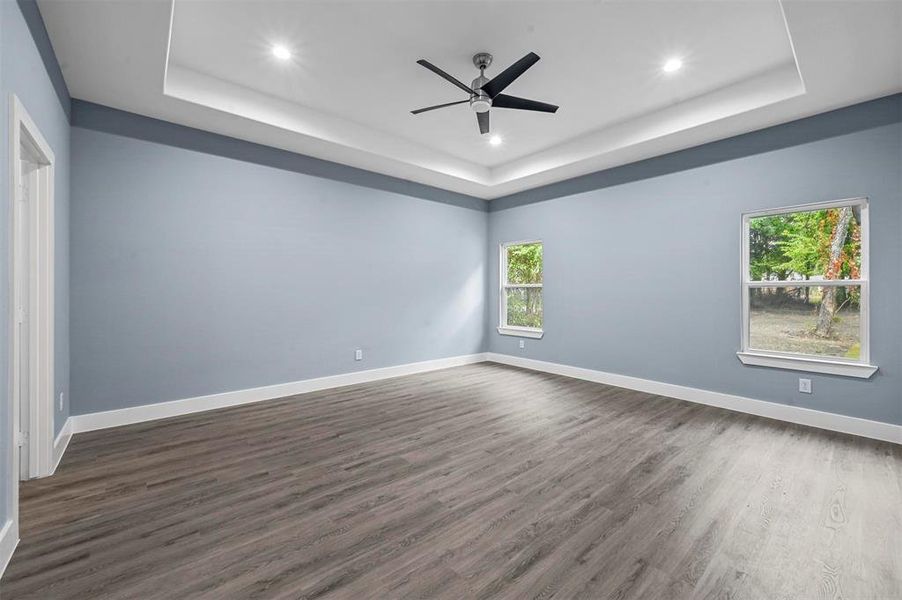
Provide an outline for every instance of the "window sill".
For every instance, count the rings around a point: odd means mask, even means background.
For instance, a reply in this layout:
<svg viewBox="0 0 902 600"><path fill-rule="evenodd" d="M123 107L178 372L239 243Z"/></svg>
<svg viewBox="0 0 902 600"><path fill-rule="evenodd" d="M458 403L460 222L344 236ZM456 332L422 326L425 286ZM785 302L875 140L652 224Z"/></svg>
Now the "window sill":
<svg viewBox="0 0 902 600"><path fill-rule="evenodd" d="M502 327L498 326L497 330L499 334L504 335L536 339L540 339L544 336L544 331L539 329L512 327Z"/></svg>
<svg viewBox="0 0 902 600"><path fill-rule="evenodd" d="M784 356L757 352L737 352L737 355L742 364L829 374L866 379L871 377L879 368L874 365L809 358Z"/></svg>

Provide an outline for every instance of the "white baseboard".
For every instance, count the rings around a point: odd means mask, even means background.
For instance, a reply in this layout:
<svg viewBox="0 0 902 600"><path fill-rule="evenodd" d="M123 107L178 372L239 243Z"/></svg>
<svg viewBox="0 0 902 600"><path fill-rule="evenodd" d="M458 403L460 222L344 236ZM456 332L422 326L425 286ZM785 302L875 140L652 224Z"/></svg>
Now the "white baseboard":
<svg viewBox="0 0 902 600"><path fill-rule="evenodd" d="M12 557L19 540L17 522L8 519L0 531L0 576L1 578Z"/></svg>
<svg viewBox="0 0 902 600"><path fill-rule="evenodd" d="M654 394L808 426L902 444L902 426L695 388L595 370L495 353L480 353L414 363L202 396L89 414L71 416L58 437L54 447L54 465L58 464L72 434L149 421L279 398L331 388L357 384L485 361L500 363Z"/></svg>
<svg viewBox="0 0 902 600"><path fill-rule="evenodd" d="M72 434L172 417L221 408L274 399L331 388L363 383L485 361L485 355L481 353L439 359L298 381L164 402L108 411L70 416Z"/></svg>
<svg viewBox="0 0 902 600"><path fill-rule="evenodd" d="M585 380L727 409L739 412L885 441L902 444L902 425L898 425L869 420L728 394L595 370L495 353L486 353L486 360L503 364Z"/></svg>
<svg viewBox="0 0 902 600"><path fill-rule="evenodd" d="M66 421L56 438L54 442L53 449L52 463L50 475L53 475L59 465L73 435L72 426L72 417L66 419Z"/></svg>

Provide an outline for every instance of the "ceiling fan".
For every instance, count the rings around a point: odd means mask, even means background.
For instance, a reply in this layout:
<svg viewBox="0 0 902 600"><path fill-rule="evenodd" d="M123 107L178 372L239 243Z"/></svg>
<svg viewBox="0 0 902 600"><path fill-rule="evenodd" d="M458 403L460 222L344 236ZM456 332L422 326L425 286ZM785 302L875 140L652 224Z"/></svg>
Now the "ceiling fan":
<svg viewBox="0 0 902 600"><path fill-rule="evenodd" d="M411 111L414 115L429 111L469 102L470 106L476 113L480 134L489 134L489 110L493 107L555 113L559 106L500 93L541 58L532 51L490 80L485 77L484 71L492 62L492 54L481 52L473 56L473 63L480 71L479 76L468 86L423 58L416 62L425 67L469 94L469 99L432 106Z"/></svg>

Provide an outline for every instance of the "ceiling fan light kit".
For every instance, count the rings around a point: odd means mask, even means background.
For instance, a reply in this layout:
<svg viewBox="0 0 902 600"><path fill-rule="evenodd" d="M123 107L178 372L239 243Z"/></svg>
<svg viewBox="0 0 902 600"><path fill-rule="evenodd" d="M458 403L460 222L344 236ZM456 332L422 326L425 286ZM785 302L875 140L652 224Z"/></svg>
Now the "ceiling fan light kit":
<svg viewBox="0 0 902 600"><path fill-rule="evenodd" d="M491 65L493 58L490 53L480 52L473 56L473 63L481 72L468 86L423 58L416 62L438 75L469 94L468 99L428 107L411 111L414 115L437 109L469 102L476 115L480 133L484 135L490 132L489 112L492 107L552 113L557 112L558 106L550 104L503 94L501 92L541 58L532 51L490 80L485 75L485 69Z"/></svg>

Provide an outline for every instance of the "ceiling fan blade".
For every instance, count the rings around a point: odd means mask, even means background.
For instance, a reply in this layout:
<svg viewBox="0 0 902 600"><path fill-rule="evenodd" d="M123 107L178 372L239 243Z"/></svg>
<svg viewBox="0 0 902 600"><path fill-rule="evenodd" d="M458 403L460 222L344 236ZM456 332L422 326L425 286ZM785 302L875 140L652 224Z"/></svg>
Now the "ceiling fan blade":
<svg viewBox="0 0 902 600"><path fill-rule="evenodd" d="M485 134L489 132L490 129L489 124L489 111L476 113L479 127L481 134Z"/></svg>
<svg viewBox="0 0 902 600"><path fill-rule="evenodd" d="M430 70L468 93L475 96L476 92L466 85L454 77L424 59L422 59L417 61L417 63Z"/></svg>
<svg viewBox="0 0 902 600"><path fill-rule="evenodd" d="M460 100L462 101L457 101L423 108L411 111L414 115L433 110L451 106L469 102L469 100Z"/></svg>
<svg viewBox="0 0 902 600"><path fill-rule="evenodd" d="M520 76L541 58L533 52L530 53L511 65L482 87L483 91L493 98Z"/></svg>
<svg viewBox="0 0 902 600"><path fill-rule="evenodd" d="M554 113L558 110L559 106L532 100L503 94L499 94L492 99L492 108L501 108L516 109L543 112Z"/></svg>

